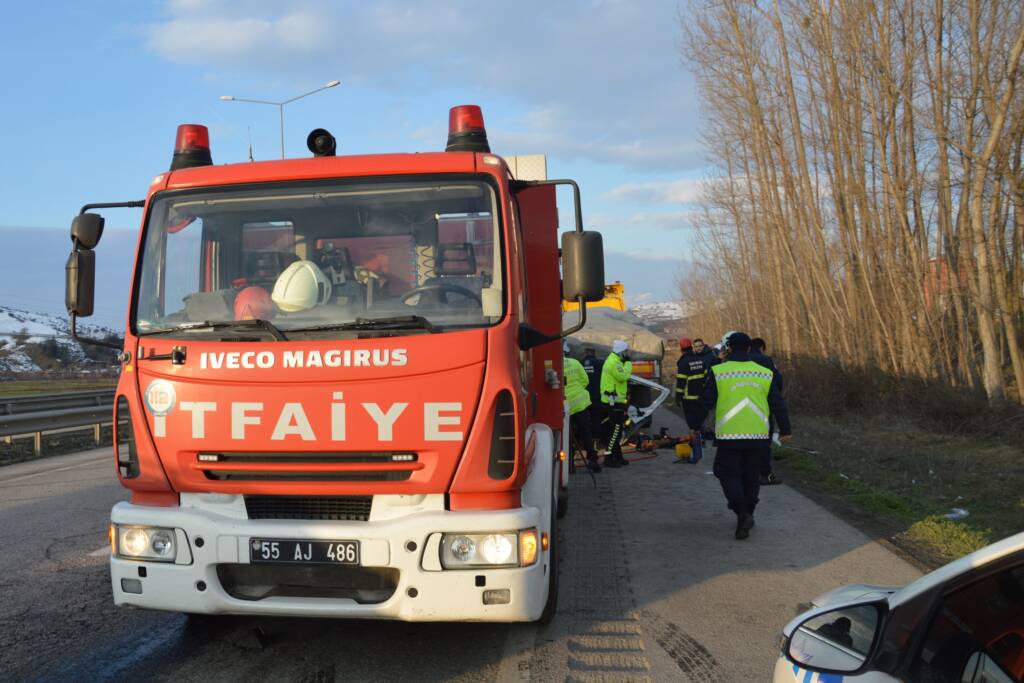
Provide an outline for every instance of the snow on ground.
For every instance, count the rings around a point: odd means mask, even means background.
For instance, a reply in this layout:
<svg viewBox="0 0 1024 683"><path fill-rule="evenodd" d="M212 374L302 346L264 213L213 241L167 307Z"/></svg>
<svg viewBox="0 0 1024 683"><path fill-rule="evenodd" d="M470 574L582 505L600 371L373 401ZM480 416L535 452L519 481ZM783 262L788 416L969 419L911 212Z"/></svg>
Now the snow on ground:
<svg viewBox="0 0 1024 683"><path fill-rule="evenodd" d="M687 313L684 306L679 302L650 302L638 304L630 308L630 311L646 323L652 323L679 320L686 317Z"/></svg>
<svg viewBox="0 0 1024 683"><path fill-rule="evenodd" d="M68 348L70 358L77 363L88 362L87 358L77 343L71 340L68 319L44 313L38 313L4 306L0 306L0 372L35 372L40 370L26 351L25 345L41 343L54 339L60 345ZM77 327L81 334L101 338L113 333L111 329L94 325L81 324Z"/></svg>

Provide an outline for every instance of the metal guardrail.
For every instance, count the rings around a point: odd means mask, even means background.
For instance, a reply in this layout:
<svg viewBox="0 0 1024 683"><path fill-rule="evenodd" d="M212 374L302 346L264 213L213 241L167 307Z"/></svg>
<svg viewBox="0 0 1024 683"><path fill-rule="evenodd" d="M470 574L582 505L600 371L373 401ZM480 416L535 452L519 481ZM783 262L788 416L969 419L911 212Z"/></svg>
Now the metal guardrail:
<svg viewBox="0 0 1024 683"><path fill-rule="evenodd" d="M32 435L34 439L34 452L39 456L42 450L42 434L69 431L92 427L95 445L100 445L102 427L113 423L113 406L115 391L111 389L97 390L71 392L60 394L41 394L4 398L0 398L0 436L9 445L16 436Z"/></svg>

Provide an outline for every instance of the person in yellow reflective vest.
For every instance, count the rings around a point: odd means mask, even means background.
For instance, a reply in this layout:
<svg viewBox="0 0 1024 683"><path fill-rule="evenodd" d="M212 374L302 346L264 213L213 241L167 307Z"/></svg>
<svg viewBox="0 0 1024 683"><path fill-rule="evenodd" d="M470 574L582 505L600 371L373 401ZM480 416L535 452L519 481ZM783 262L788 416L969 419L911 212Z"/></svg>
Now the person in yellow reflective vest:
<svg viewBox="0 0 1024 683"><path fill-rule="evenodd" d="M591 399L588 389L589 378L582 364L569 355L570 350L568 342L563 344L564 356L564 390L570 416L570 428L575 435L578 443L586 450L588 467L595 472L601 471L597 453L595 449L591 417Z"/></svg>
<svg viewBox="0 0 1024 683"><path fill-rule="evenodd" d="M605 467L619 467L630 464L623 457L621 451L621 441L623 426L627 416L628 400L628 380L632 373L632 367L628 353L628 344L622 340L614 340L612 347L612 352L606 359L602 367L601 380L601 401L607 412L606 417L609 423L608 454L605 459Z"/></svg>
<svg viewBox="0 0 1024 683"><path fill-rule="evenodd" d="M690 429L698 430L709 412L715 410L716 453L713 471L720 482L729 507L736 514L737 523L734 535L736 539L746 539L754 525L754 513L758 500L760 485L760 466L765 448L770 448L769 413L774 417L783 440L789 440L791 429L787 408L778 386L778 377L770 370L754 362L749 355L751 340L747 334L733 331L722 343L728 351L727 359L711 368L711 375L705 384L700 397L700 412L687 418Z"/></svg>

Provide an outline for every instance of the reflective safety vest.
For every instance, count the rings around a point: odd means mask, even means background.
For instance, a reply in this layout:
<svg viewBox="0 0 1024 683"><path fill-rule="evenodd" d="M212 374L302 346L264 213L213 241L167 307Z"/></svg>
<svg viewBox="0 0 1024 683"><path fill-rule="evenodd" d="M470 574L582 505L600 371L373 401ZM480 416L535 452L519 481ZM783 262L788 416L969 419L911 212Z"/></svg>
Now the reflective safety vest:
<svg viewBox="0 0 1024 683"><path fill-rule="evenodd" d="M603 404L626 404L628 391L627 386L628 380L632 373L632 365L630 361L624 361L615 353L611 353L606 359L602 367L601 380L601 400Z"/></svg>
<svg viewBox="0 0 1024 683"><path fill-rule="evenodd" d="M588 382L589 378L582 364L574 358L564 357L564 373L565 377L564 386L565 398L569 405L569 414L573 415L583 411L591 405L591 399L588 389Z"/></svg>
<svg viewBox="0 0 1024 683"><path fill-rule="evenodd" d="M718 396L715 417L715 434L717 439L769 439L769 412L768 397L773 375L771 371L752 361L726 361L711 368L716 383Z"/></svg>

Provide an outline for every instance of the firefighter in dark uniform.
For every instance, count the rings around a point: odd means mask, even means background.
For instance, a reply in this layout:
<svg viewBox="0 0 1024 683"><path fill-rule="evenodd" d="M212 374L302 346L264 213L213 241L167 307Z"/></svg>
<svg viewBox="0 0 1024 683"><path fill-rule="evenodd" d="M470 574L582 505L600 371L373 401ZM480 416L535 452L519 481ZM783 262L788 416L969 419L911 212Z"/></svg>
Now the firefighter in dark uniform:
<svg viewBox="0 0 1024 683"><path fill-rule="evenodd" d="M787 409L778 387L774 372L750 360L750 337L743 332L732 332L724 342L729 351L727 360L712 367L700 397L701 410L688 425L693 429L698 429L709 411L715 410L716 453L713 471L720 482L729 507L737 516L735 539L746 539L754 523L754 513L760 489L760 465L763 448L770 443L768 414L772 414L777 422L783 440L788 440L791 430Z"/></svg>
<svg viewBox="0 0 1024 683"><path fill-rule="evenodd" d="M588 377L588 391L590 395L592 409L597 410L601 403L600 395L601 397L600 385L602 366L602 362L596 357L596 353L594 347L585 347L584 354L581 363ZM592 418L595 423L599 422L602 416L593 414Z"/></svg>
<svg viewBox="0 0 1024 683"><path fill-rule="evenodd" d="M714 357L710 354L699 354L695 352L693 343L687 338L682 338L678 341L683 354L677 362L677 371L675 391L675 403L682 408L688 423L691 423L700 410L699 400L701 391L706 380Z"/></svg>

